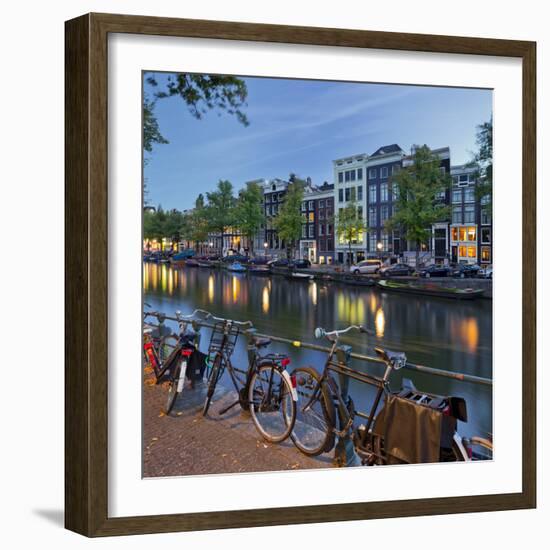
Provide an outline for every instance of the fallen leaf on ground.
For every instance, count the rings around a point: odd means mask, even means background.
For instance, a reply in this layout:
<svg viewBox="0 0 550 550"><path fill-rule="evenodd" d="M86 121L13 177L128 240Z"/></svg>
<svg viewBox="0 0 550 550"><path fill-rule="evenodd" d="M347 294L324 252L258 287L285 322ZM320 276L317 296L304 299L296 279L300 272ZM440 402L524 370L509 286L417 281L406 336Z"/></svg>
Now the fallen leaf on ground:
<svg viewBox="0 0 550 550"><path fill-rule="evenodd" d="M149 367L145 367L144 370L145 374L150 374L154 372L154 369L152 367L148 366Z"/></svg>
<svg viewBox="0 0 550 550"><path fill-rule="evenodd" d="M159 438L158 437L154 437L150 440L153 441L158 441Z"/></svg>
<svg viewBox="0 0 550 550"><path fill-rule="evenodd" d="M164 417L165 415L165 413L161 411L159 415L158 414L159 419L160 417Z"/></svg>
<svg viewBox="0 0 550 550"><path fill-rule="evenodd" d="M147 379L144 381L145 385L150 386L155 385L155 380L151 378Z"/></svg>

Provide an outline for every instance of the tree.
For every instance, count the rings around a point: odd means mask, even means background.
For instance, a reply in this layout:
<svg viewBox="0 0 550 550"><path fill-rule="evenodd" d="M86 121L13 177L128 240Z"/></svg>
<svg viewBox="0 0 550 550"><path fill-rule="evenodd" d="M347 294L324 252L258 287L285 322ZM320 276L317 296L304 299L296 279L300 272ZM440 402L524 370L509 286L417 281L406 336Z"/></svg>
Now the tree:
<svg viewBox="0 0 550 550"><path fill-rule="evenodd" d="M474 156L473 163L478 168L477 177L478 183L476 189L476 194L479 199L483 199L487 201L485 207L492 208L493 167L493 123L492 118L488 121L477 126L476 141L478 149Z"/></svg>
<svg viewBox="0 0 550 550"><path fill-rule="evenodd" d="M150 73L146 76L146 82L156 91L152 100L148 95L144 93L143 114L143 147L146 152L151 153L155 144L167 144L168 140L162 135L155 113L156 100L175 96L179 96L184 102L192 116L197 119L201 119L209 110L217 109L235 116L239 122L245 126L250 125L247 116L241 109L246 106L246 101L248 93L246 84L243 80L233 76L178 73L169 75L164 83L160 84L154 74Z"/></svg>
<svg viewBox="0 0 550 550"><path fill-rule="evenodd" d="M360 217L356 201L349 201L345 207L341 209L335 219L336 227L336 232L339 240L347 243L349 251L349 260L351 265L352 252L351 243L361 242L364 234L368 229L362 214Z"/></svg>
<svg viewBox="0 0 550 550"><path fill-rule="evenodd" d="M204 204L204 199L202 194L200 194L195 202L195 208L184 213L182 217L182 223L180 229L180 233L183 238L188 241L192 241L195 249L198 253L199 249L199 245L207 240L208 236L208 218Z"/></svg>
<svg viewBox="0 0 550 550"><path fill-rule="evenodd" d="M449 214L449 208L443 204L439 197L440 193L448 188L451 182L450 176L441 172L439 158L425 145L415 149L410 166L405 167L392 177L392 183L397 184L397 196L394 200L394 209L393 216L385 223L388 230L401 229L406 239L415 243L416 247L416 265L419 266L419 256L421 245L426 242L431 233L431 227L433 223L445 219Z"/></svg>
<svg viewBox="0 0 550 550"><path fill-rule="evenodd" d="M253 252L253 240L260 228L264 220L264 213L262 205L263 191L260 185L254 182L250 182L239 194L235 210L235 225L240 231L243 236L247 237L250 244L250 252Z"/></svg>
<svg viewBox="0 0 550 550"><path fill-rule="evenodd" d="M208 226L209 230L220 234L221 238L221 247L223 255L224 238L227 230L235 223L235 206L236 200L233 194L233 185L228 180L219 180L216 191L211 192L207 192L208 205L206 207L206 213L208 221Z"/></svg>
<svg viewBox="0 0 550 550"><path fill-rule="evenodd" d="M303 218L301 211L301 205L304 195L304 185L299 179L289 183L283 204L278 214L273 221L273 227L277 230L279 237L285 241L287 252L287 258L290 260L293 254L297 240L301 237Z"/></svg>
<svg viewBox="0 0 550 550"><path fill-rule="evenodd" d="M161 134L157 119L154 114L155 101L150 99L146 94L144 94L143 107L143 150L151 154L154 144L169 144L168 140Z"/></svg>

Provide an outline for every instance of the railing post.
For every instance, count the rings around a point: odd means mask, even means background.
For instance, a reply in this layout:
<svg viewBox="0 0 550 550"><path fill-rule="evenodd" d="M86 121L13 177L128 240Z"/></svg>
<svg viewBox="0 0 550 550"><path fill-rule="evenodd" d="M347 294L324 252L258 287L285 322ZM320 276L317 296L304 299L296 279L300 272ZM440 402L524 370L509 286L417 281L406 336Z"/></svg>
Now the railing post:
<svg viewBox="0 0 550 550"><path fill-rule="evenodd" d="M352 435L353 428L351 427L342 435L337 437L333 462L338 466L344 466L348 467L361 465L361 461L355 451ZM351 360L351 346L344 345L337 348L337 356L338 362L344 366L348 367ZM349 377L341 373L338 373L339 385L340 394L344 403L348 403L349 391ZM346 427L347 419L349 414L346 408L338 402L338 407L337 411L338 417L338 428L341 432Z"/></svg>

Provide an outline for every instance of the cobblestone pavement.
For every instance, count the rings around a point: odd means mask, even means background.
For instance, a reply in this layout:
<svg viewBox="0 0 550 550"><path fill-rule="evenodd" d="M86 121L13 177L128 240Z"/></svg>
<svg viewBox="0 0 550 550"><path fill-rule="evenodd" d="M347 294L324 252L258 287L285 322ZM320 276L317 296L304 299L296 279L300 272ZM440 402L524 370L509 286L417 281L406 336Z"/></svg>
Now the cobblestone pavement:
<svg viewBox="0 0 550 550"><path fill-rule="evenodd" d="M143 401L143 476L148 477L291 470L333 467L330 454L314 458L305 456L296 449L290 439L280 444L271 444L262 439L256 430L249 414L236 405L221 417L217 412L235 400L236 393L218 384L207 418L202 416L202 409L206 388L202 382L193 389L186 387L178 399L170 415L166 416L161 412L168 392L165 386L154 384L154 376L146 372L144 376Z"/></svg>

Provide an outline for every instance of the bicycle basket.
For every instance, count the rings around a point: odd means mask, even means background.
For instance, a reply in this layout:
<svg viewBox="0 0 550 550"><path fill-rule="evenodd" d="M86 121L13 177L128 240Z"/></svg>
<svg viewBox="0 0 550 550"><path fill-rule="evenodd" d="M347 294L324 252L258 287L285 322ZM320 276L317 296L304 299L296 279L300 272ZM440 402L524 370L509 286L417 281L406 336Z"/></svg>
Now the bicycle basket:
<svg viewBox="0 0 550 550"><path fill-rule="evenodd" d="M190 358L186 373L186 377L190 380L194 381L198 381L202 380L205 368L206 368L206 361L207 355L203 353L198 350L194 350Z"/></svg>
<svg viewBox="0 0 550 550"><path fill-rule="evenodd" d="M222 350L226 356L230 356L234 349L240 331L239 327L227 321L219 321L214 324L211 336L208 350L208 354L212 355Z"/></svg>

